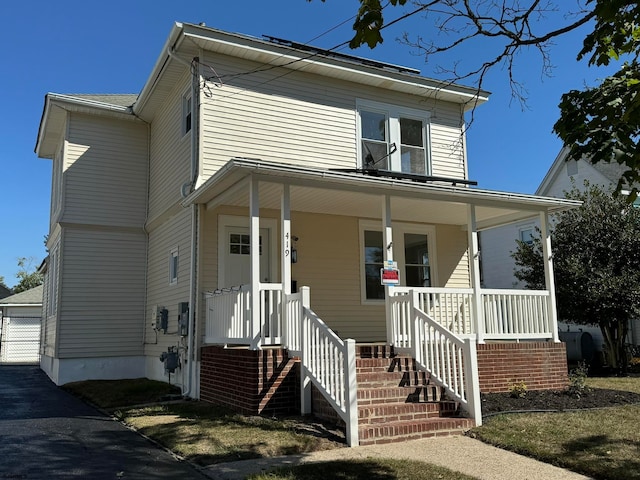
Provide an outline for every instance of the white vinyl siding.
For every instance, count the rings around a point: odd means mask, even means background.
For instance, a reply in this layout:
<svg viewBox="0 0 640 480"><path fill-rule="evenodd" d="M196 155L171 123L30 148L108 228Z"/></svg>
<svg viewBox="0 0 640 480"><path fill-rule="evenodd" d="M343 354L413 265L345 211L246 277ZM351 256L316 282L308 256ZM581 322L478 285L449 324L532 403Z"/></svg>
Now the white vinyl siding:
<svg viewBox="0 0 640 480"><path fill-rule="evenodd" d="M191 209L187 208L180 211L149 233L149 247L147 277L147 310L145 314L145 355L157 356L169 346L174 345L177 337L173 334L166 334L154 331L151 326L155 321L155 306L165 307L168 311L169 325L168 331L172 333L177 332L178 303L190 301L189 288L191 249ZM168 280L168 257L175 248L179 251L179 257L177 274L178 282L172 286Z"/></svg>
<svg viewBox="0 0 640 480"><path fill-rule="evenodd" d="M183 112L183 95L190 78L186 74L163 103L162 107L157 113L151 123L150 130L149 194L149 221L153 221L164 214L182 199L181 194L182 186L190 180L191 135L185 135L182 118Z"/></svg>
<svg viewBox="0 0 640 480"><path fill-rule="evenodd" d="M403 108L423 110L431 115L430 129L432 157L431 163L433 175L465 178L465 168L462 152L461 111L458 105L413 96L300 72L295 72L276 78L284 73L279 69L228 78L221 88L211 87L210 94L203 97L202 118L203 173L205 180L233 157L246 157L293 164L329 168L359 168L357 153L357 99L381 102ZM207 53L205 62L215 67L217 73L223 77L253 70L258 64L238 59Z"/></svg>
<svg viewBox="0 0 640 480"><path fill-rule="evenodd" d="M60 287L58 357L63 358L141 355L142 351L141 339L144 308L146 241L144 233L67 228L65 232L60 259L63 267L60 273Z"/></svg>
<svg viewBox="0 0 640 480"><path fill-rule="evenodd" d="M62 221L69 223L78 223L130 227L141 227L144 222L146 211L147 175L147 127L140 122L118 120L81 114L71 114L69 122L68 137L64 174L64 209Z"/></svg>

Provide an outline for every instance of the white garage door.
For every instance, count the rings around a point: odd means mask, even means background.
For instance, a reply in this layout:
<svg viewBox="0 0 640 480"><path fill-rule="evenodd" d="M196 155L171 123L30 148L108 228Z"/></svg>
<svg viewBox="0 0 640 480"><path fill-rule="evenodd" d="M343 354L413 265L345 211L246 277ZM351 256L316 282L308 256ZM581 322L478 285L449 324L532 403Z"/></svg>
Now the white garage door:
<svg viewBox="0 0 640 480"><path fill-rule="evenodd" d="M41 321L41 317L25 317L13 316L11 317L3 317L0 333L0 363L5 364L39 364L39 350Z"/></svg>

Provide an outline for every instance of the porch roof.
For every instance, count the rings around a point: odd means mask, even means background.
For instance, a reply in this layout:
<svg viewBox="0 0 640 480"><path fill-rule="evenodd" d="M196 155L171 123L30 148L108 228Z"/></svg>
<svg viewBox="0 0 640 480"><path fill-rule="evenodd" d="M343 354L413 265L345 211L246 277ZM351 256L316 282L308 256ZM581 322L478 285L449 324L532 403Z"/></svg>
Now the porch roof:
<svg viewBox="0 0 640 480"><path fill-rule="evenodd" d="M224 205L249 206L249 180L253 178L260 182L260 209L280 209L281 184L290 184L291 211L357 216L363 218L382 218L382 202L379 198L387 195L391 197L391 214L394 221L457 225L467 227L467 205L476 206L477 226L479 230L490 228L536 216L541 212L553 213L579 206L579 201L505 192L485 190L445 184L441 182L420 182L391 178L367 176L362 174L262 161L258 159L234 158L183 200L182 205L205 204L209 209Z"/></svg>

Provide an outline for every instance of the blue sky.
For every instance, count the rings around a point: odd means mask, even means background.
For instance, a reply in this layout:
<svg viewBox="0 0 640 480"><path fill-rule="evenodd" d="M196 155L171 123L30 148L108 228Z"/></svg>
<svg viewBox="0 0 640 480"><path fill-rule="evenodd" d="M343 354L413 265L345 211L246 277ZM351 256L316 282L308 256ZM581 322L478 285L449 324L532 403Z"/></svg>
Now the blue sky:
<svg viewBox="0 0 640 480"><path fill-rule="evenodd" d="M0 17L3 21L3 73L0 77L0 90L4 114L0 116L0 195L3 215L0 230L0 273L9 287L16 284L17 257L33 257L35 267L45 256L44 237L48 232L51 162L35 157L34 148L46 93L139 93L149 74L175 21L203 22L212 27L259 37L264 34L304 43L355 15L358 0L313 0L310 4L305 0L179 0L112 0L108 2L69 0L23 0L1 2ZM585 31L560 39L553 50L552 63L556 66L553 78L541 78L539 57L533 51L518 58L518 75L529 91L528 109L523 111L519 103L511 103L504 71L494 71L483 86L493 93L489 102L478 109L468 136L470 179L478 181L481 188L533 193L561 147L561 143L550 131L558 116L560 93L592 83L607 74L574 61ZM419 69L426 76L435 77L432 67L395 40L405 31L430 35L434 33L423 19L416 16L385 31L385 43L374 50L341 51ZM351 20L311 44L328 49L351 38ZM484 54L476 48L467 49L458 60L464 65ZM410 9L402 7L388 10L389 21Z"/></svg>

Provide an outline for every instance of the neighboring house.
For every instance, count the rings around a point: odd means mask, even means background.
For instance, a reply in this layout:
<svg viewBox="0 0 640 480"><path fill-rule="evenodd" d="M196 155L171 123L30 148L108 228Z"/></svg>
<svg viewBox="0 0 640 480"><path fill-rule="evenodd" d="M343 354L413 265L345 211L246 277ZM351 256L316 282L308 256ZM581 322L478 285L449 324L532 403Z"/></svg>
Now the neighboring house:
<svg viewBox="0 0 640 480"><path fill-rule="evenodd" d="M40 336L42 313L43 286L38 286L31 289L0 299L0 364L38 364L40 359L39 353L40 347Z"/></svg>
<svg viewBox="0 0 640 480"><path fill-rule="evenodd" d="M12 294L12 291L8 288L2 284L0 284L0 299L2 299Z"/></svg>
<svg viewBox="0 0 640 480"><path fill-rule="evenodd" d="M516 265L511 255L517 248L515 240L529 241L540 226L538 219L533 217L508 225L483 231L480 237L483 271L483 286L487 288L523 288L524 284L516 279L514 275ZM585 182L613 191L616 187L621 176L628 168L620 164L601 163L593 164L585 160L567 160L568 149L563 148L556 158L536 191L536 195L563 198L574 186L579 189L584 188ZM599 327L584 325L574 325L560 322L559 329L563 332L588 332L593 339L596 350L601 351L604 341ZM633 320L630 327L629 342L635 345L640 345L640 321ZM568 354L575 353L577 358L578 351L568 347ZM578 339L575 335L568 335L567 338Z"/></svg>
<svg viewBox="0 0 640 480"><path fill-rule="evenodd" d="M349 444L428 435L470 426L469 419L420 418L454 413L449 402L439 401L440 386L479 424L479 391L507 390L515 380L524 380L530 388L557 388L567 383L564 344L558 343L553 290L484 293L480 287L477 231L539 214L544 222L549 214L576 206L578 202L468 188L464 112L487 101L487 92L421 77L416 71L275 39L263 40L190 24L176 24L139 95L47 95L36 146L38 156L54 160L41 368L58 384L91 378L149 377L182 385L184 396L227 404L247 413L313 412L325 416L333 412L346 424ZM414 365L430 374L414 374L422 381L413 384L399 364ZM373 410L374 399L393 391L397 398L383 409ZM397 369L394 388L380 389L380 381ZM402 408L411 421L386 416ZM545 266L551 279L551 251L547 247ZM389 345L405 356L389 358ZM518 305L516 316L506 305Z"/></svg>

